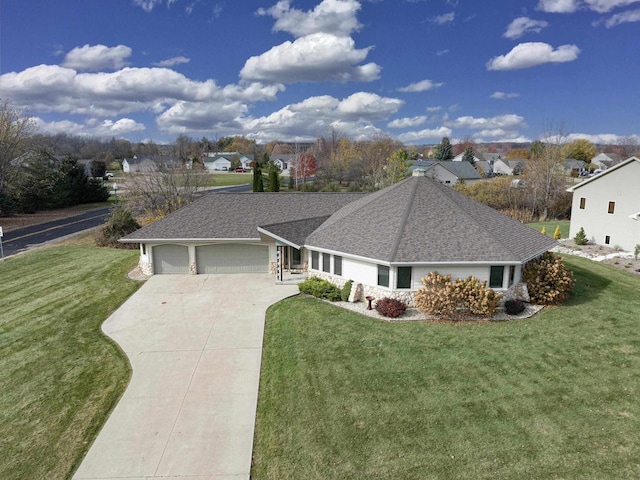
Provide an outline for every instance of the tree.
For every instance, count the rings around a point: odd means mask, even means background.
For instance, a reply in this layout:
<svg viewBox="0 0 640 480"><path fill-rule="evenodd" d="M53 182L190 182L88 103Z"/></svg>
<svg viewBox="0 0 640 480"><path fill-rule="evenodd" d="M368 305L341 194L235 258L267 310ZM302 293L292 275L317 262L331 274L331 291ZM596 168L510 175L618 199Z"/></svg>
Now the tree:
<svg viewBox="0 0 640 480"><path fill-rule="evenodd" d="M441 142L438 146L435 153L435 159L439 161L443 161L450 160L454 158L452 146L448 137L443 137Z"/></svg>
<svg viewBox="0 0 640 480"><path fill-rule="evenodd" d="M268 192L279 192L280 188L280 183L279 178L280 170L278 166L271 161L268 166L269 181L268 182Z"/></svg>
<svg viewBox="0 0 640 480"><path fill-rule="evenodd" d="M316 160L314 156L311 152L302 152L293 160L292 165L289 169L290 175L294 180L295 187L297 187L299 180L305 181L305 179L316 174L317 168Z"/></svg>
<svg viewBox="0 0 640 480"><path fill-rule="evenodd" d="M384 185L390 185L396 183L404 179L408 170L409 153L404 149L402 148L394 151L389 160L385 173Z"/></svg>
<svg viewBox="0 0 640 480"><path fill-rule="evenodd" d="M475 164L475 159L473 151L471 147L467 147L464 152L462 159L462 161L466 161L473 165Z"/></svg>
<svg viewBox="0 0 640 480"><path fill-rule="evenodd" d="M528 159L530 156L530 151L525 148L514 148L509 150L505 156L505 159Z"/></svg>
<svg viewBox="0 0 640 480"><path fill-rule="evenodd" d="M590 163L591 159L596 156L597 152L596 146L587 140L585 139L579 139L566 144L563 148L563 155L567 158L571 158L583 161L586 163Z"/></svg>
<svg viewBox="0 0 640 480"><path fill-rule="evenodd" d="M253 177L253 181L252 192L264 192L264 188L262 170L260 163L258 161L254 161L252 164Z"/></svg>

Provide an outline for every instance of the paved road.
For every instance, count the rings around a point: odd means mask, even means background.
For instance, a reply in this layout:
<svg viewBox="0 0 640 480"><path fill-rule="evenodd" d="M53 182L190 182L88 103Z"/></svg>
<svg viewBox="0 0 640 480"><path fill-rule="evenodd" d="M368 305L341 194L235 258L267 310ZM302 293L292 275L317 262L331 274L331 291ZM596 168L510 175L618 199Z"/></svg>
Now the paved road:
<svg viewBox="0 0 640 480"><path fill-rule="evenodd" d="M106 220L109 214L110 208L102 208L97 210L93 210L68 218L44 223L4 233L2 240L3 244L4 256L6 257L14 255L31 247L55 240L68 235L76 233L102 225Z"/></svg>
<svg viewBox="0 0 640 480"><path fill-rule="evenodd" d="M43 244L73 234L102 225L106 220L109 214L110 208L108 207L90 211L68 218L49 222L20 229L9 232L5 232L2 241L5 258L26 250L31 247ZM223 187L213 190L216 192L248 192L252 189L251 185L240 185L238 186ZM205 193L210 193L210 189Z"/></svg>

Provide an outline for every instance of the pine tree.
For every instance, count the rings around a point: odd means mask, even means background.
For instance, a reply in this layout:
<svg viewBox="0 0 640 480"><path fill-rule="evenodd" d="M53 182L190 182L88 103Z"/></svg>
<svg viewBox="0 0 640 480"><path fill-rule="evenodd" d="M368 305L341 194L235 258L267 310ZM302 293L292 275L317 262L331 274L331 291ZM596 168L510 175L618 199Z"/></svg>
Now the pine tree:
<svg viewBox="0 0 640 480"><path fill-rule="evenodd" d="M252 187L253 192L264 192L263 178L262 174L262 170L260 165L258 162L254 162L253 171L253 189Z"/></svg>
<svg viewBox="0 0 640 480"><path fill-rule="evenodd" d="M574 238L574 241L576 245L585 245L588 243L588 239L585 232L583 227L581 227L579 231L577 233Z"/></svg>
<svg viewBox="0 0 640 480"><path fill-rule="evenodd" d="M435 157L436 160L443 161L450 160L454 158L452 146L448 137L443 137L441 142L438 146L436 150Z"/></svg>
<svg viewBox="0 0 640 480"><path fill-rule="evenodd" d="M553 235L553 238L557 240L561 239L561 233L559 225L557 225Z"/></svg>
<svg viewBox="0 0 640 480"><path fill-rule="evenodd" d="M473 150L469 145L465 150L462 159L462 161L466 161L473 165L475 164L475 160L473 152Z"/></svg>
<svg viewBox="0 0 640 480"><path fill-rule="evenodd" d="M269 166L269 171L268 192L279 192L280 188L279 173L279 168L275 164L271 163Z"/></svg>

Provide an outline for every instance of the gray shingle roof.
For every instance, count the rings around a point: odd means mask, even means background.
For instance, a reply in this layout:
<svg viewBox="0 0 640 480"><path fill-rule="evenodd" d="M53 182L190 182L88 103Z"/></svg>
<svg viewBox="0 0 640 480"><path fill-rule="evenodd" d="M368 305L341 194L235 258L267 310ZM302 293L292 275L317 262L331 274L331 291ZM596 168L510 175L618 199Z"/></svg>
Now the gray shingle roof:
<svg viewBox="0 0 640 480"><path fill-rule="evenodd" d="M183 239L259 239L258 226L301 220L321 216L329 216L343 206L365 195L361 193L212 193L162 219L126 236L121 240L135 242L150 240Z"/></svg>
<svg viewBox="0 0 640 480"><path fill-rule="evenodd" d="M337 212L307 238L306 245L394 263L437 262L524 262L553 247L558 242L538 232L427 177L412 177L401 182L350 203Z"/></svg>

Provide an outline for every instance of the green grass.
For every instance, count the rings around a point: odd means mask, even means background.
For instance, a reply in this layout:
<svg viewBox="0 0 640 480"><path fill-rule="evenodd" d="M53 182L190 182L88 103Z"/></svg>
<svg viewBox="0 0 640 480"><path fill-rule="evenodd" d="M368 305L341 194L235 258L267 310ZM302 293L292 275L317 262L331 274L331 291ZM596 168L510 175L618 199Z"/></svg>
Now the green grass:
<svg viewBox="0 0 640 480"><path fill-rule="evenodd" d="M213 186L214 187L231 186L248 184L252 184L253 174L251 173L238 173L232 172L228 173L219 172L221 173L209 174L205 174L204 185L209 187Z"/></svg>
<svg viewBox="0 0 640 480"><path fill-rule="evenodd" d="M556 221L540 222L528 223L527 225L535 229L540 232L544 226L547 236L553 237L553 235L557 226L560 226L561 238L565 239L569 237L570 220L554 220Z"/></svg>
<svg viewBox="0 0 640 480"><path fill-rule="evenodd" d="M566 261L577 277L576 292L565 306L548 310L528 320L471 324L417 322L393 324L363 317L311 298L294 297L272 306L267 314L252 473L252 478L267 479L537 479L637 479L640 475L640 327L640 278L584 259L570 257Z"/></svg>
<svg viewBox="0 0 640 480"><path fill-rule="evenodd" d="M128 279L125 274L135 265L138 251L103 249L81 245L40 249L0 262L0 417L0 476L3 480L22 479L68 479L84 456L94 438L125 389L130 377L130 367L125 356L116 345L101 333L99 325L141 285Z"/></svg>

